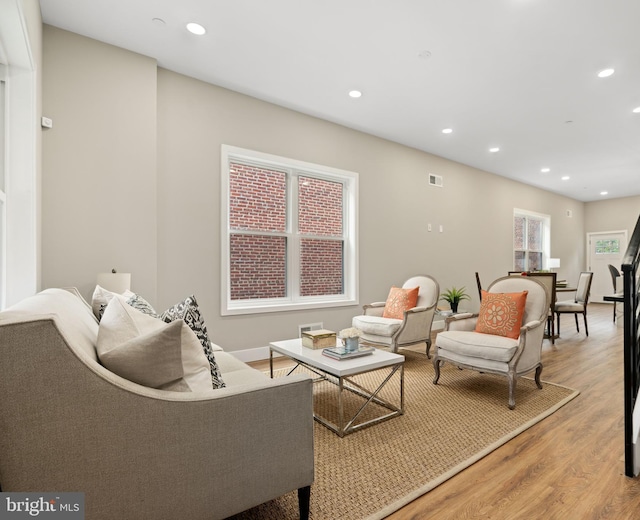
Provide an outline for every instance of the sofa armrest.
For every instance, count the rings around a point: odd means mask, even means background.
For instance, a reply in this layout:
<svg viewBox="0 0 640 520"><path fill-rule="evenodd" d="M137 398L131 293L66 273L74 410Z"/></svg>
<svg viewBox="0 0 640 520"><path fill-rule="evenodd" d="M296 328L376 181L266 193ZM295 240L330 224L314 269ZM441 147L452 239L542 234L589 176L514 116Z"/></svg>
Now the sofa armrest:
<svg viewBox="0 0 640 520"><path fill-rule="evenodd" d="M0 380L0 485L3 491L66 490L85 492L87 518L99 520L117 518L158 519L222 519L291 491L309 486L314 479L312 380L305 376L295 376L199 393L179 393L145 388L118 377L66 342L54 319L8 324L0 327L0 365L12 367Z"/></svg>

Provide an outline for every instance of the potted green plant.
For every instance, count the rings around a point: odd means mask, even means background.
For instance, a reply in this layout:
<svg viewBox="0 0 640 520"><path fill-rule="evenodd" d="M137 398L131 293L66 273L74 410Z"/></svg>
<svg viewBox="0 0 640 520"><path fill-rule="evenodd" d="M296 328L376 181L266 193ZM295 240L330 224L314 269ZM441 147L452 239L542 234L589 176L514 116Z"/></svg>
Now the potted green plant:
<svg viewBox="0 0 640 520"><path fill-rule="evenodd" d="M450 305L452 313L457 313L458 309L458 305L460 301L470 299L469 295L465 291L465 287L457 288L453 287L441 294L440 300L446 300Z"/></svg>

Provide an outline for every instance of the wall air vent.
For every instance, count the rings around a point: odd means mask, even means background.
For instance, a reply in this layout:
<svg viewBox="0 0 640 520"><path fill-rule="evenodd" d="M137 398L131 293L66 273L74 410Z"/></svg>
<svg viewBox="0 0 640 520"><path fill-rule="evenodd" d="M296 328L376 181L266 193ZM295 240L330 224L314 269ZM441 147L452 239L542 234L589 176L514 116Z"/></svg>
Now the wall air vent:
<svg viewBox="0 0 640 520"><path fill-rule="evenodd" d="M433 174L429 174L429 184L433 186L442 187L443 185L443 177L438 175Z"/></svg>

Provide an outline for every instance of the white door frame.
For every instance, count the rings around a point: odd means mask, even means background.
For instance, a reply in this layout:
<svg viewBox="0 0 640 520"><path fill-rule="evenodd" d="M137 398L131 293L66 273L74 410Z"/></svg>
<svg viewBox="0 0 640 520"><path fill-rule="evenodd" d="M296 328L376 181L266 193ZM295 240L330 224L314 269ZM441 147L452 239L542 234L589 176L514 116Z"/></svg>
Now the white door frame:
<svg viewBox="0 0 640 520"><path fill-rule="evenodd" d="M597 238L598 236L614 234L621 234L624 236L625 246L625 250L628 245L628 230L624 229L625 230L618 230L595 232L587 232L585 246L586 246L585 267L585 271L592 271L592 267L590 264L591 256L591 247L590 243L591 239ZM622 251L620 256L624 257L625 251Z"/></svg>

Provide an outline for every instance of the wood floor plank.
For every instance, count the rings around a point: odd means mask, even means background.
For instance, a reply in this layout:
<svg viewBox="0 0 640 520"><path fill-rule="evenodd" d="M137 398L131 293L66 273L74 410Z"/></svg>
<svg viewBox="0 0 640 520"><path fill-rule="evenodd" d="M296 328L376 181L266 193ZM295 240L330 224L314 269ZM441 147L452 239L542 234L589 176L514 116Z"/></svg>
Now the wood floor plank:
<svg viewBox="0 0 640 520"><path fill-rule="evenodd" d="M584 335L584 325L580 318L580 333L576 332L574 319L564 315L561 324L561 336L552 346L546 339L543 348L543 365L542 380L564 385L580 390L580 395L555 413L428 493L388 517L389 520L468 519L623 520L640 519L640 479L630 479L624 475L623 323L613 323L611 307L605 304L589 304L588 318L590 337ZM260 362L253 365L263 369L268 368L268 362ZM284 367L285 361L277 360Z"/></svg>

